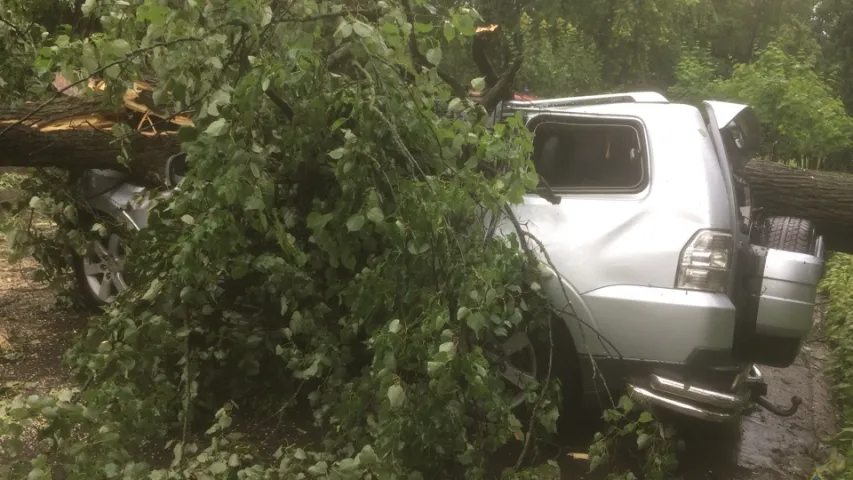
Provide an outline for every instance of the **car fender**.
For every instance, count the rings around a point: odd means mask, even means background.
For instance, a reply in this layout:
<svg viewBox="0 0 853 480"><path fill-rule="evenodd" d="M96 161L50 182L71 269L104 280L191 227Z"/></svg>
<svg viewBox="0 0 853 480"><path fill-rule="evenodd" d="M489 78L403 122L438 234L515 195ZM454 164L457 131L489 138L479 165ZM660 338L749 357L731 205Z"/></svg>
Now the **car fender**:
<svg viewBox="0 0 853 480"><path fill-rule="evenodd" d="M87 204L94 210L104 213L128 225L132 230L137 231L147 227L148 219L151 207L151 203L147 196L147 190L143 187L127 183L123 183L107 192L87 200Z"/></svg>

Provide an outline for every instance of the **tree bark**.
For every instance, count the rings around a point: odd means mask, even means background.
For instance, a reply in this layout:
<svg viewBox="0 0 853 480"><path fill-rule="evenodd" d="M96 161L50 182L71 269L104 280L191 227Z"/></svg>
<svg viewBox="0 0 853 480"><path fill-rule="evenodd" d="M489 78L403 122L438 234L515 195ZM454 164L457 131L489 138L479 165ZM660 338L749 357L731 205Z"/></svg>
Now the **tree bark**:
<svg viewBox="0 0 853 480"><path fill-rule="evenodd" d="M135 180L147 184L161 180L166 158L179 151L179 142L174 132L165 132L158 134L135 134L129 137L125 148L131 159L130 166L121 165L118 160L122 152L122 143L115 138L110 130L116 122L124 122L133 117L128 111L117 112L105 110L101 99L88 100L70 97L63 97L55 100L34 115L25 118L38 107L33 104L25 104L19 107L0 108L0 163L0 167L53 167L71 170L90 169L114 169L130 172Z"/></svg>
<svg viewBox="0 0 853 480"><path fill-rule="evenodd" d="M823 235L827 249L847 253L853 253L853 175L849 174L792 168L781 164L765 161L751 161L746 165L744 173L750 184L755 204L767 214L799 217L808 219L814 223L819 234Z"/></svg>

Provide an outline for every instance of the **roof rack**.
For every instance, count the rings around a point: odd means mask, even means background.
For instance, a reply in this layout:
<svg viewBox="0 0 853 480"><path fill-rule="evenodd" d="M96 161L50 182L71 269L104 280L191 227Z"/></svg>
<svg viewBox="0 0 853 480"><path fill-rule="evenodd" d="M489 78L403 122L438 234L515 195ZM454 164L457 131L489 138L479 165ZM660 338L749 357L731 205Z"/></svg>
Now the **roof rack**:
<svg viewBox="0 0 853 480"><path fill-rule="evenodd" d="M670 103L663 95L655 92L630 92L626 93L595 95L591 96L569 97L526 101L520 100L504 101L499 104L495 111L495 119L502 119L513 114L518 111L525 112L533 112L565 107L596 105L615 103Z"/></svg>

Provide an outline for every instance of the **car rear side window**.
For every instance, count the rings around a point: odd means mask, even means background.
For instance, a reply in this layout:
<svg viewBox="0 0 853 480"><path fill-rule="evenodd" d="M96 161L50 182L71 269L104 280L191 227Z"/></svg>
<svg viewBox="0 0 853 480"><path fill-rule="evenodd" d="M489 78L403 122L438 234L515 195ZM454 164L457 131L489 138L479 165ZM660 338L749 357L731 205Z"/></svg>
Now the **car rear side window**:
<svg viewBox="0 0 853 480"><path fill-rule="evenodd" d="M587 193L606 192L634 192L642 190L648 184L648 164L642 126L639 122L610 120L569 119L558 117L541 116L533 119L530 126L534 134L534 150L533 157L535 168L550 189L555 190L581 191Z"/></svg>

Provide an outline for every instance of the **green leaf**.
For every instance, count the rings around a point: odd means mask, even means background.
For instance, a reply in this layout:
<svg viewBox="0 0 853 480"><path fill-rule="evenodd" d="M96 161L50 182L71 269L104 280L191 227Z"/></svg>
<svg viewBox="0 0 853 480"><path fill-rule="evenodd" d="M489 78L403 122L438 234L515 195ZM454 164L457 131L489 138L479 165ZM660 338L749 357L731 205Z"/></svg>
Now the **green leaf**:
<svg viewBox="0 0 853 480"><path fill-rule="evenodd" d="M467 307L463 306L458 308L457 313L457 320L464 320L470 313L470 309Z"/></svg>
<svg viewBox="0 0 853 480"><path fill-rule="evenodd" d="M109 478L113 478L117 476L119 472L118 471L118 466L114 463L108 463L104 468L104 472L108 479Z"/></svg>
<svg viewBox="0 0 853 480"><path fill-rule="evenodd" d="M90 72L96 71L99 67L98 61L96 57L95 51L91 44L85 44L83 47L83 54L81 60L83 67Z"/></svg>
<svg viewBox="0 0 853 480"><path fill-rule="evenodd" d="M436 47L428 50L426 54L426 58L431 64L435 65L439 65L442 59L443 54L440 48Z"/></svg>
<svg viewBox="0 0 853 480"><path fill-rule="evenodd" d="M353 232L361 230L365 223L365 217L360 214L354 214L347 220L346 224L348 231Z"/></svg>
<svg viewBox="0 0 853 480"><path fill-rule="evenodd" d="M620 399L619 406L625 413L629 413L634 407L634 403L628 395L623 395Z"/></svg>
<svg viewBox="0 0 853 480"><path fill-rule="evenodd" d="M148 301L153 300L160 291L161 284L160 280L155 278L150 284L149 288L143 296L141 300Z"/></svg>
<svg viewBox="0 0 853 480"><path fill-rule="evenodd" d="M45 472L40 468L34 468L29 472L28 476L28 480L36 480L44 478L45 474Z"/></svg>
<svg viewBox="0 0 853 480"><path fill-rule="evenodd" d="M486 87L485 77L477 77L479 78L475 78L471 81L471 85L474 90L479 91L483 91Z"/></svg>
<svg viewBox="0 0 853 480"><path fill-rule="evenodd" d="M218 137L226 133L230 126L230 122L223 118L219 118L208 126L205 132L207 134L214 137Z"/></svg>
<svg viewBox="0 0 853 480"><path fill-rule="evenodd" d="M223 90L218 90L210 96L208 100L208 104L207 113L212 116L217 116L220 114L218 106L226 105L230 104L231 100L231 94Z"/></svg>
<svg viewBox="0 0 853 480"><path fill-rule="evenodd" d="M372 28L369 26L359 21L355 21L353 24L353 31L360 37L364 38L372 35Z"/></svg>
<svg viewBox="0 0 853 480"><path fill-rule="evenodd" d="M448 42L452 41L456 35L456 30L454 26L450 22L446 22L443 27L443 34L445 38Z"/></svg>
<svg viewBox="0 0 853 480"><path fill-rule="evenodd" d="M650 435L649 435L645 433L642 433L638 435L637 440L637 445L639 450L643 450L648 444L651 439Z"/></svg>
<svg viewBox="0 0 853 480"><path fill-rule="evenodd" d="M390 332L395 334L399 332L401 327L401 323L399 319L394 319L389 325L389 330Z"/></svg>
<svg viewBox="0 0 853 480"><path fill-rule="evenodd" d="M219 461L212 463L209 468L210 472L214 474L220 474L225 472L228 468L225 462Z"/></svg>
<svg viewBox="0 0 853 480"><path fill-rule="evenodd" d="M71 390L67 389L63 389L58 392L57 398L61 401L64 402L69 402L71 401L73 397L73 393Z"/></svg>
<svg viewBox="0 0 853 480"><path fill-rule="evenodd" d="M311 474L315 476L319 476L326 475L328 471L328 464L324 461L319 461L314 465L310 467L307 471Z"/></svg>
<svg viewBox="0 0 853 480"><path fill-rule="evenodd" d="M473 36L476 32L475 24L474 19L471 15L461 15L458 17L453 16L456 20L455 26L462 35L468 37Z"/></svg>
<svg viewBox="0 0 853 480"><path fill-rule="evenodd" d="M122 39L117 39L112 42L112 50L115 55L121 57L125 56L131 52L131 46L126 40Z"/></svg>
<svg viewBox="0 0 853 480"><path fill-rule="evenodd" d="M251 196L246 200L245 205L246 210L264 210L265 206L264 200L258 195L256 194Z"/></svg>
<svg viewBox="0 0 853 480"><path fill-rule="evenodd" d="M427 33L432 31L434 27L433 25L429 23L425 23L415 22L414 27L416 32L419 33Z"/></svg>
<svg viewBox="0 0 853 480"><path fill-rule="evenodd" d="M400 30L397 24L392 22L383 22L382 27L384 32L389 35L398 35L400 31Z"/></svg>
<svg viewBox="0 0 853 480"><path fill-rule="evenodd" d="M640 416L638 420L639 423L648 423L652 421L653 421L653 417L651 413L649 412L643 412Z"/></svg>
<svg viewBox="0 0 853 480"><path fill-rule="evenodd" d="M186 214L181 217L182 222L183 222L189 225L193 225L195 222L194 217L188 214Z"/></svg>
<svg viewBox="0 0 853 480"><path fill-rule="evenodd" d="M311 212L306 218L306 224L308 228L315 229L321 229L334 217L330 214L322 214L318 212Z"/></svg>
<svg viewBox="0 0 853 480"><path fill-rule="evenodd" d="M603 457L596 455L592 456L592 454L589 458L590 461L589 466L589 472L593 472L595 470L601 465Z"/></svg>
<svg viewBox="0 0 853 480"><path fill-rule="evenodd" d="M328 153L329 156L333 159L337 160L343 157L343 156L346 151L345 147L340 147Z"/></svg>
<svg viewBox="0 0 853 480"><path fill-rule="evenodd" d="M460 112L464 109L461 99L457 98L454 98L449 102L448 107L448 111L455 113Z"/></svg>
<svg viewBox="0 0 853 480"><path fill-rule="evenodd" d="M482 314L478 312L474 312L469 315L467 319L467 324L474 332L478 332L484 327L486 322L485 318Z"/></svg>
<svg viewBox="0 0 853 480"><path fill-rule="evenodd" d="M445 364L444 362L428 361L427 364L427 370L428 374L432 374L440 368Z"/></svg>
<svg viewBox="0 0 853 480"><path fill-rule="evenodd" d="M379 207L374 207L369 209L367 213L367 218L371 221L375 223L381 223L384 219L384 215L382 211Z"/></svg>
<svg viewBox="0 0 853 480"><path fill-rule="evenodd" d="M159 5L150 3L146 3L137 7L137 11L136 15L138 20L147 21L155 25L163 23L167 17L169 12L169 8L163 5Z"/></svg>
<svg viewBox="0 0 853 480"><path fill-rule="evenodd" d="M315 361L306 369L300 372L300 378L309 378L314 377L317 373L319 369L319 364Z"/></svg>
<svg viewBox="0 0 853 480"><path fill-rule="evenodd" d="M358 460L361 464L366 465L370 465L374 464L378 462L378 458L372 446L368 444L363 447L361 451L358 455Z"/></svg>
<svg viewBox="0 0 853 480"><path fill-rule="evenodd" d="M82 6L80 11L85 15L89 16L88 15L94 11L98 4L97 0L86 0Z"/></svg>
<svg viewBox="0 0 853 480"><path fill-rule="evenodd" d="M348 38L353 32L353 27L351 23L347 21L343 21L339 26L335 33L336 36L339 36L344 39Z"/></svg>
<svg viewBox="0 0 853 480"><path fill-rule="evenodd" d="M397 408L402 405L406 398L405 393L403 389L400 385L394 384L388 388L387 395L392 409Z"/></svg>

